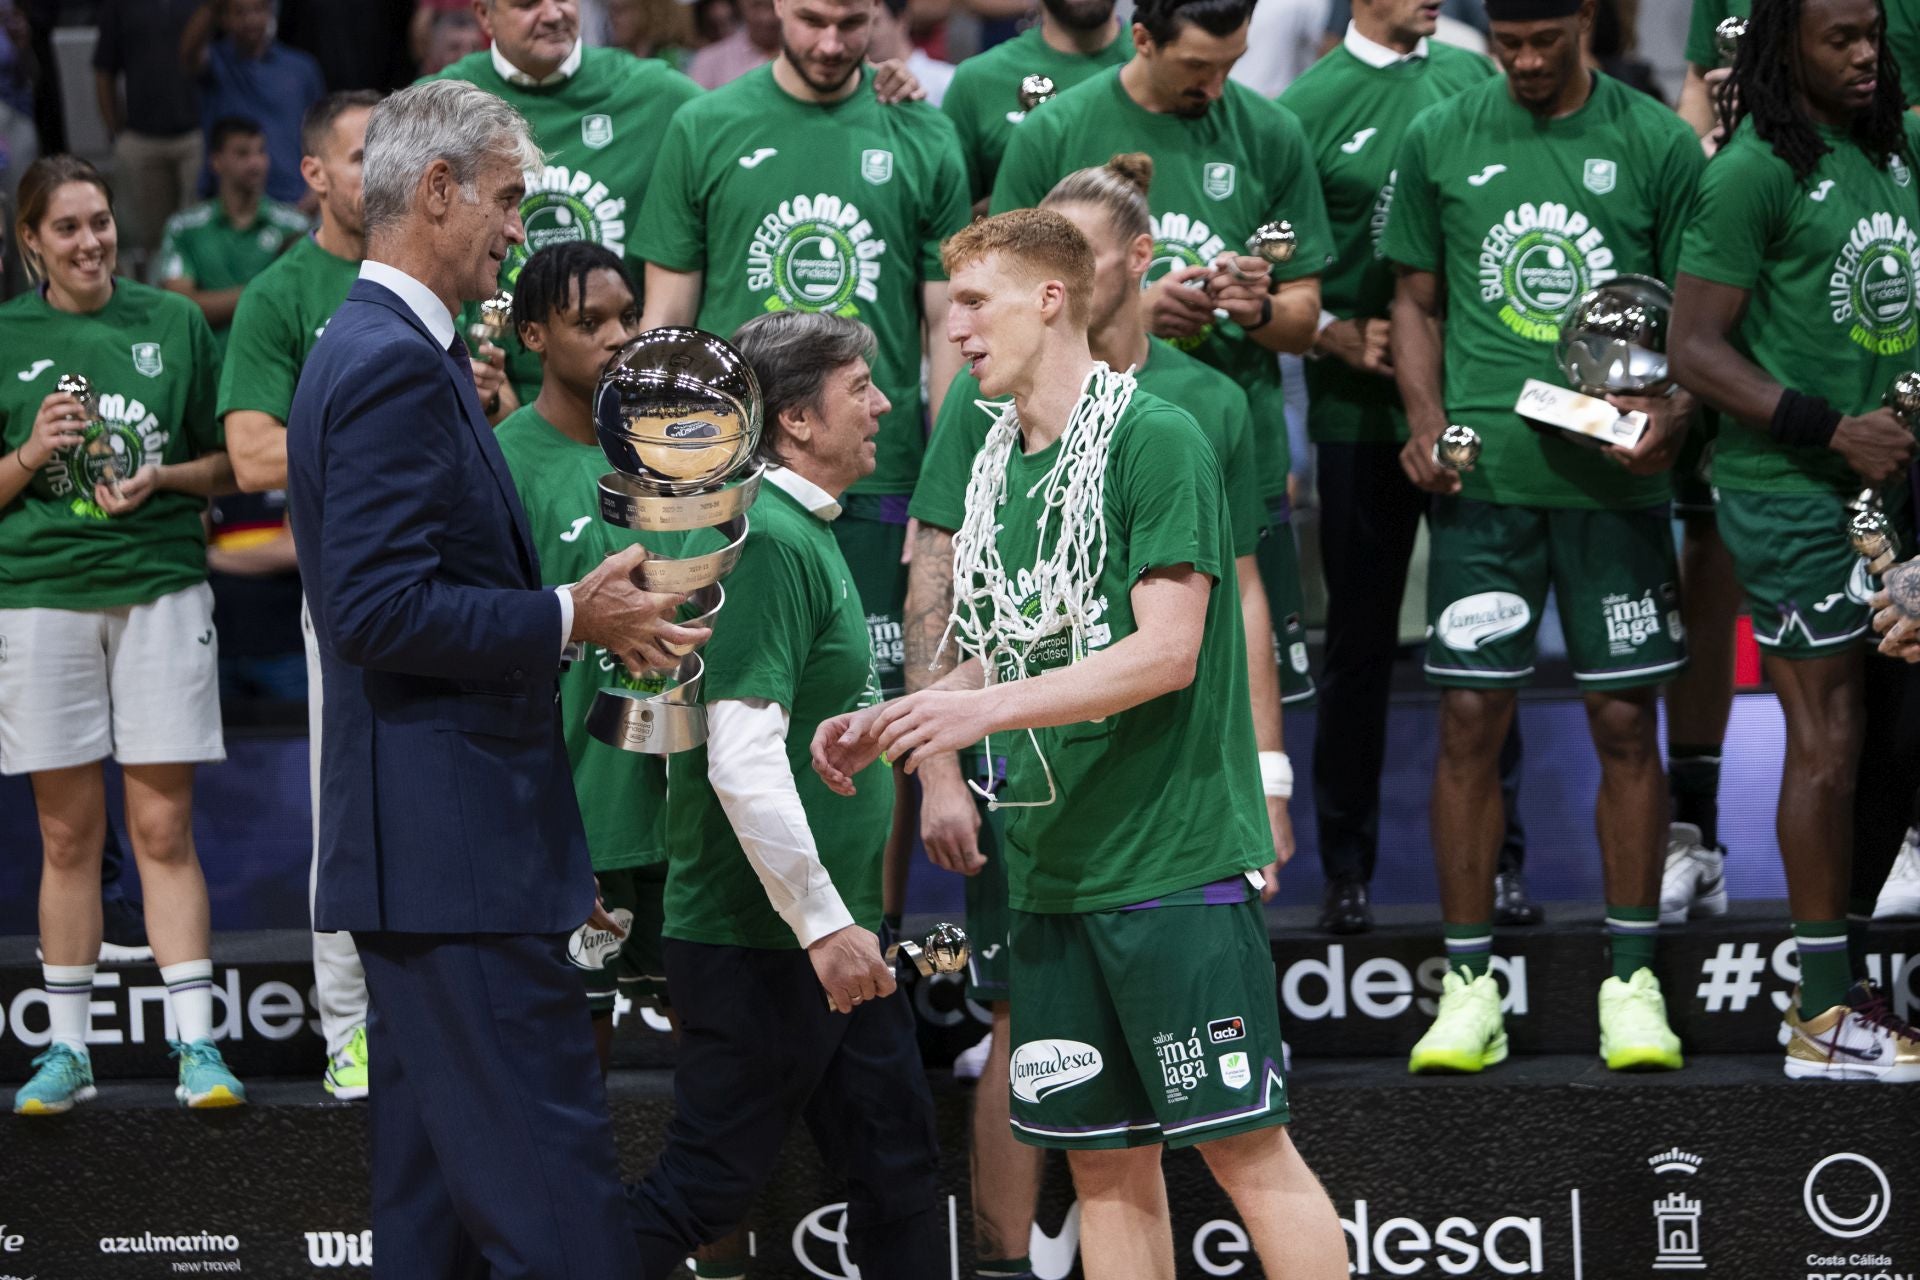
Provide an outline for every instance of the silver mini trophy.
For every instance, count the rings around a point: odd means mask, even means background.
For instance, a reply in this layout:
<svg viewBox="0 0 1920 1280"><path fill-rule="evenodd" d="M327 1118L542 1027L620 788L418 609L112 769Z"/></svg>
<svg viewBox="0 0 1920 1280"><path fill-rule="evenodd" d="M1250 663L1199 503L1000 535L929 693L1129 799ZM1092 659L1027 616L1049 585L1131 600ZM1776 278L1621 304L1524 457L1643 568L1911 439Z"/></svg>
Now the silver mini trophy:
<svg viewBox="0 0 1920 1280"><path fill-rule="evenodd" d="M1291 260L1297 248L1297 234L1291 222L1286 220L1276 220L1262 225L1246 239L1246 249L1249 254L1260 258L1275 267Z"/></svg>
<svg viewBox="0 0 1920 1280"><path fill-rule="evenodd" d="M1029 112L1057 94L1056 82L1050 77L1043 74L1031 74L1023 77L1018 87L1017 97L1021 113Z"/></svg>
<svg viewBox="0 0 1920 1280"><path fill-rule="evenodd" d="M751 368L737 350L720 337L694 328L664 327L643 333L611 357L595 391L594 414L598 441L615 470L599 481L601 516L612 525L643 532L674 532L713 528L727 541L718 551L681 559L650 557L639 566L639 583L646 590L688 594L692 625L710 625L726 599L720 581L737 563L747 535L747 512L758 493L763 469L754 459L762 429L762 396ZM589 711L587 726L595 738L626 751L663 755L690 749L706 741L706 722L698 691L704 666L699 655L688 650L670 676L672 685L659 692L621 688L602 688Z"/></svg>
<svg viewBox="0 0 1920 1280"><path fill-rule="evenodd" d="M1730 67L1736 58L1740 45L1748 30L1748 19L1737 16L1730 16L1721 20L1714 29L1713 40L1720 67Z"/></svg>
<svg viewBox="0 0 1920 1280"><path fill-rule="evenodd" d="M1899 558L1900 548L1898 538L1879 492L1867 487L1846 504L1850 514L1846 527L1850 545L1866 562L1869 573L1880 575ZM1920 429L1920 373L1909 372L1898 375L1883 398L1883 404L1910 430Z"/></svg>
<svg viewBox="0 0 1920 1280"><path fill-rule="evenodd" d="M1457 473L1472 470L1481 452L1482 442L1477 432L1472 427L1460 424L1452 424L1445 428L1432 446L1432 457L1435 464Z"/></svg>
<svg viewBox="0 0 1920 1280"><path fill-rule="evenodd" d="M478 344L487 343L500 348L511 325L513 294L502 289L491 298L480 303L478 320L467 327L467 338L476 345L475 356Z"/></svg>
<svg viewBox="0 0 1920 1280"><path fill-rule="evenodd" d="M930 977L937 973L955 973L966 967L970 954L970 945L963 927L950 923L939 923L918 942L904 938L888 948L885 959L892 966L903 953L923 977Z"/></svg>
<svg viewBox="0 0 1920 1280"><path fill-rule="evenodd" d="M80 402L86 423L81 450L83 471L89 495L94 484L105 484L117 494L121 484L130 474L116 445L125 446L99 417L96 400L88 378L79 372L59 375L55 387L56 392L69 394Z"/></svg>
<svg viewBox="0 0 1920 1280"><path fill-rule="evenodd" d="M1603 398L1607 395L1664 396L1670 385L1665 347L1672 302L1671 290L1652 277L1625 274L1582 294L1561 324L1559 361L1571 388L1528 379L1514 408L1524 417L1566 431L1568 438L1591 444L1634 448L1648 427L1647 415L1638 411L1622 414Z"/></svg>

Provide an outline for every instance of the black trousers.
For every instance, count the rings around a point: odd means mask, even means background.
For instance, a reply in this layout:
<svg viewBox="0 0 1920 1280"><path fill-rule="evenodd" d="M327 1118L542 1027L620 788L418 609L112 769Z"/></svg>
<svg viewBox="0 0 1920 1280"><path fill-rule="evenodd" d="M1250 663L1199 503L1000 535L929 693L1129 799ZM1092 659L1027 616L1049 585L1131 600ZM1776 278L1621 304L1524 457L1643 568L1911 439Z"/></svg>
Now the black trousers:
<svg viewBox="0 0 1920 1280"><path fill-rule="evenodd" d="M653 1170L628 1192L644 1280L665 1280L694 1246L717 1239L745 1219L796 1120L805 1122L830 1172L847 1186L846 1253L864 1280L925 1280L946 1273L949 1261L937 1197L938 1149L932 1104L917 1046L909 997L903 993L863 1005L850 1015L833 1013L805 952L711 945L668 939L664 945L665 970L681 1032L675 1083L676 1112Z"/></svg>
<svg viewBox="0 0 1920 1280"><path fill-rule="evenodd" d="M1430 496L1413 486L1399 466L1400 444L1324 443L1316 446L1323 572L1328 595L1325 649L1319 678L1319 729L1313 749L1314 792L1323 875L1370 882L1377 858L1380 800L1393 661L1398 651L1398 615L1419 525ZM1526 850L1517 799L1522 750L1517 718L1501 750L1500 766L1507 827L1500 858L1500 871L1521 870Z"/></svg>

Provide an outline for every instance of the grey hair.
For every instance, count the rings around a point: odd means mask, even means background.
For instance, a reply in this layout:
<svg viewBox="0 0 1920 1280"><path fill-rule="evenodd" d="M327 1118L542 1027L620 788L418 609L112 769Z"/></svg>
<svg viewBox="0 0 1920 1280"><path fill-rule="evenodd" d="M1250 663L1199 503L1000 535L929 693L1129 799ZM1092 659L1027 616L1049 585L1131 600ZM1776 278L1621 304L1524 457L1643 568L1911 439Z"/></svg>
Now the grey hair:
<svg viewBox="0 0 1920 1280"><path fill-rule="evenodd" d="M878 346L872 330L862 322L826 313L787 311L758 315L734 332L731 341L755 373L762 394L764 426L757 457L771 465L779 465L776 425L781 413L790 408L820 409L825 382L833 373L860 358L872 364Z"/></svg>
<svg viewBox="0 0 1920 1280"><path fill-rule="evenodd" d="M418 84L391 95L375 107L368 122L363 165L363 215L365 228L370 235L405 217L422 176L435 160L446 160L468 201L479 199L474 186L481 165L493 157L509 159L523 171L538 170L545 161L523 116L505 101L471 84L450 79Z"/></svg>

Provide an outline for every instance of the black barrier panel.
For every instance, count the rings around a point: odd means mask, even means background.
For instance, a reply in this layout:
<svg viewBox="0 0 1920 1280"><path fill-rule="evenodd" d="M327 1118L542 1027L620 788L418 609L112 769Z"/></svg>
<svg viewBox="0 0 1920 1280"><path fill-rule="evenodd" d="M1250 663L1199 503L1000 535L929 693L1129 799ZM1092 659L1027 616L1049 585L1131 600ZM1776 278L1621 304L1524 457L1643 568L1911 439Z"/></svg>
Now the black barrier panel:
<svg viewBox="0 0 1920 1280"><path fill-rule="evenodd" d="M1912 1140L1913 1105L1897 1087L1790 1084L1770 1057L1714 1060L1671 1076L1615 1076L1582 1057L1514 1061L1480 1079L1410 1079L1391 1063L1328 1063L1302 1068L1295 1077L1295 1139L1326 1185L1345 1227L1354 1275L1378 1277L1549 1277L1588 1280L1694 1274L1751 1280L1911 1280L1920 1273L1920 1145ZM365 1199L363 1107L321 1103L318 1085L261 1082L249 1109L204 1115L178 1111L157 1084L124 1086L122 1100L57 1120L7 1120L0 1132L0 1277L79 1280L233 1274L257 1277L366 1276L371 1240ZM759 1280L848 1280L840 1202L803 1135L793 1140L751 1224ZM1165 1159L1182 1279L1261 1275L1246 1230L1191 1150ZM972 1275L964 1148L968 1095L941 1082L936 1091L953 1270L944 1280ZM626 1071L612 1085L616 1123L629 1177L641 1173L671 1113L667 1075ZM1053 1159L1031 1252L1042 1280L1074 1276L1080 1219L1058 1156Z"/></svg>
<svg viewBox="0 0 1920 1280"><path fill-rule="evenodd" d="M1297 1058L1403 1057L1430 1022L1444 966L1433 924L1390 924L1359 938L1334 939L1297 926L1302 912L1270 914L1282 1023ZM1672 1022L1689 1055L1759 1052L1778 1043L1780 1016L1798 973L1783 904L1751 903L1725 918L1662 931L1656 965ZM243 1078L318 1075L324 1066L306 934L288 933L216 936L215 1027L226 1060ZM1592 1054L1597 1048L1596 995L1609 971L1599 913L1585 907L1557 908L1546 926L1498 932L1494 968L1506 994L1508 1030L1514 1054ZM91 1050L99 1078L157 1077L166 1073L164 986L152 966L101 968L95 979ZM47 1014L31 938L0 939L0 1082L23 1081L46 1042ZM967 1001L955 976L924 982L910 973L924 1059L940 1068L985 1031L986 1012ZM1899 1015L1920 1022L1920 921L1878 921L1871 934L1871 970ZM648 1010L622 1007L615 1044L617 1066L665 1067L674 1060L665 1020Z"/></svg>

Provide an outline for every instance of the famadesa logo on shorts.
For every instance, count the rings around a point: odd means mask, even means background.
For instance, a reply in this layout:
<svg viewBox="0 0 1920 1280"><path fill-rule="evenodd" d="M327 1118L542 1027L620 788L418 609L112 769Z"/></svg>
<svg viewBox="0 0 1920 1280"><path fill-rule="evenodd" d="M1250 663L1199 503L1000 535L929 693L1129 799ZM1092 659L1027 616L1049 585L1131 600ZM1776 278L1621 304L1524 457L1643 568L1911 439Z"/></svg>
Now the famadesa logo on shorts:
<svg viewBox="0 0 1920 1280"><path fill-rule="evenodd" d="M1452 602L1442 611L1434 626L1436 634L1448 648L1464 651L1475 651L1492 642L1522 631L1531 621L1530 606L1521 596L1507 592L1494 591L1480 593Z"/></svg>
<svg viewBox="0 0 1920 1280"><path fill-rule="evenodd" d="M1011 1055L1011 1085L1014 1095L1022 1101L1037 1104L1049 1095L1086 1082L1098 1076L1103 1068L1103 1058L1098 1049L1083 1042L1061 1039L1044 1039L1021 1044Z"/></svg>
<svg viewBox="0 0 1920 1280"><path fill-rule="evenodd" d="M859 315L858 302L876 302L886 243L854 202L829 193L793 196L761 219L749 245L746 265L748 290L758 294L773 293L763 304L768 311L794 310L832 313L850 318Z"/></svg>
<svg viewBox="0 0 1920 1280"><path fill-rule="evenodd" d="M1613 251L1605 246L1604 236L1587 215L1562 203L1529 201L1507 212L1485 235L1479 252L1478 271L1483 302L1499 304L1498 320L1520 337L1537 342L1557 342L1562 318L1584 292L1615 277Z"/></svg>
<svg viewBox="0 0 1920 1280"><path fill-rule="evenodd" d="M1878 211L1857 221L1829 276L1829 300L1833 322L1847 326L1849 341L1876 355L1897 355L1913 350L1920 338L1915 309L1915 253L1920 244L1906 218Z"/></svg>

